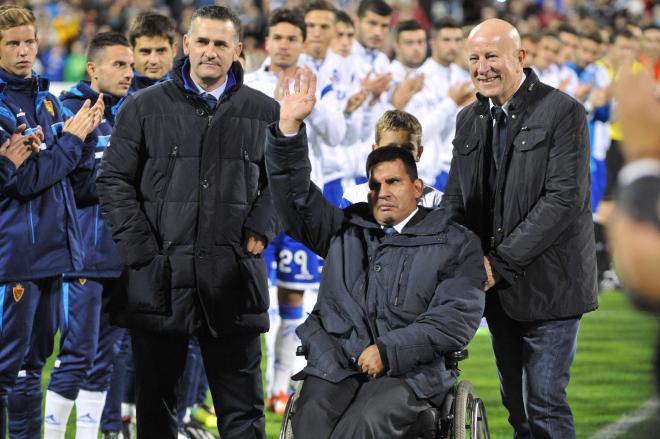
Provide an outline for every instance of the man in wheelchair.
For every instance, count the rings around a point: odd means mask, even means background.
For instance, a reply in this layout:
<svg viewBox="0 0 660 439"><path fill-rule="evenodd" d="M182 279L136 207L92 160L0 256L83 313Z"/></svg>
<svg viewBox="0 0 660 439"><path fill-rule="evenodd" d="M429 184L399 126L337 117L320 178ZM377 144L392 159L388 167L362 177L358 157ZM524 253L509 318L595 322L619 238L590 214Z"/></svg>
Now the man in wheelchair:
<svg viewBox="0 0 660 439"><path fill-rule="evenodd" d="M483 313L485 272L480 242L474 234L451 221L443 209L430 210L416 205L424 183L418 178L414 159L408 151L395 147L378 148L369 155L366 167L370 188L369 203L357 203L343 210L333 206L311 182L306 131L303 121L314 107L316 80L310 70L297 73L293 91L283 90L279 122L270 126L267 135L266 162L273 199L286 232L325 259L318 301L312 313L297 330L308 360L307 366L293 378L305 380L292 421L294 438L405 438L420 414L434 403L440 403L456 381L455 372L446 368L443 354L463 348L474 335Z"/></svg>

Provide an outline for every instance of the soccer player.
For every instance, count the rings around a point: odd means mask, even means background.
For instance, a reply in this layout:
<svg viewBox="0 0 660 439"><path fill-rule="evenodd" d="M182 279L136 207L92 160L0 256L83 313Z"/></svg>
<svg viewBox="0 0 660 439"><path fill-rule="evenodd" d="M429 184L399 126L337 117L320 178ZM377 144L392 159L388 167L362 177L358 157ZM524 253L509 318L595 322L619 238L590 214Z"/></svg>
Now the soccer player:
<svg viewBox="0 0 660 439"><path fill-rule="evenodd" d="M90 205L78 205L77 214L82 232L85 255L83 269L65 273L63 281L63 313L60 322L60 351L49 381L45 407L44 434L45 439L64 439L69 415L75 402L77 410L76 435L77 439L96 439L114 362L114 346L120 334L119 328L110 325L107 314L102 313L102 298L104 291L109 291L122 272L123 264L105 222L101 217L98 202ZM133 55L127 39L121 34L110 32L97 34L90 42L87 51L87 71L90 81L81 81L61 96L63 106L72 112L76 112L88 99L94 101L100 98L105 102L105 111L102 123L97 127L95 133L98 139L95 150L95 158L98 164L109 142L115 115L128 92L133 74Z"/></svg>
<svg viewBox="0 0 660 439"><path fill-rule="evenodd" d="M39 438L41 427L41 371L47 358L52 352L57 323L57 311L61 289L61 274L81 269L84 256L74 204L74 189L84 195L93 179L93 146L96 142L95 136L88 137L102 120L104 103L99 99L93 104L88 99L78 112L64 124L64 112L58 99L48 92L49 81L33 73L38 47L36 18L30 10L13 5L2 5L0 9L0 81L3 91L0 101L0 126L4 132L29 134L23 141L38 145L40 152L33 154L12 174L0 198L0 319L0 432L6 432L5 410L9 411L9 435L13 438Z"/></svg>

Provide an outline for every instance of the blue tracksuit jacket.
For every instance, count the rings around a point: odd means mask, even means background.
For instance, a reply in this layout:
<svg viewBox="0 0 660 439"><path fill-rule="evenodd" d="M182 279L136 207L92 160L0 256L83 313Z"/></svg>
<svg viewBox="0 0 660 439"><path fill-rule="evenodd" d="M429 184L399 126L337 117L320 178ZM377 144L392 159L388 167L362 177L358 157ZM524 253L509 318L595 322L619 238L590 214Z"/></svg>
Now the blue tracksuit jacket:
<svg viewBox="0 0 660 439"><path fill-rule="evenodd" d="M78 203L77 215L82 235L82 241L85 254L82 268L65 275L75 277L104 278L115 278L120 276L124 264L117 250L109 229L102 218L99 205L93 189L92 203ZM95 159L94 168L98 169L104 150L110 143L110 139L115 116L123 100L109 95L104 95L105 111L104 119L95 131L97 140L95 147ZM98 93L91 88L89 81L81 81L60 96L61 102L66 111L74 115L88 98L93 104L98 98Z"/></svg>
<svg viewBox="0 0 660 439"><path fill-rule="evenodd" d="M89 166L93 151L74 135L62 132L64 116L60 101L48 92L49 80L34 75L29 79L18 78L0 69L0 127L7 133L13 133L17 126L24 122L29 128L41 125L45 136L42 152L31 157L9 176L4 189L0 194L0 283L40 279L80 269L84 258L80 232L75 214L74 187L82 193L87 192L91 173Z"/></svg>

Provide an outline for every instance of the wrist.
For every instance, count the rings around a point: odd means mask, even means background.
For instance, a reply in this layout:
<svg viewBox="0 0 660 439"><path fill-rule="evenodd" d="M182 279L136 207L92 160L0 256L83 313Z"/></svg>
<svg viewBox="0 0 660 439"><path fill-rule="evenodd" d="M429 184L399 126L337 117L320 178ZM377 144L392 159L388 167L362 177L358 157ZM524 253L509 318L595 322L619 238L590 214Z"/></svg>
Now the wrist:
<svg viewBox="0 0 660 439"><path fill-rule="evenodd" d="M280 119L278 126L279 130L285 135L293 135L298 133L300 129L302 122L294 119Z"/></svg>

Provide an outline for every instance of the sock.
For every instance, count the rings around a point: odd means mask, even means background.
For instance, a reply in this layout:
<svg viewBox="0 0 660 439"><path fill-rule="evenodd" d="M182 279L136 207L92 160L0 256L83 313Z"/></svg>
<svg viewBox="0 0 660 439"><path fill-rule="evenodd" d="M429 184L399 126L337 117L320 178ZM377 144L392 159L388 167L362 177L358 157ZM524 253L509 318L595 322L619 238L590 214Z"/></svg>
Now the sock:
<svg viewBox="0 0 660 439"><path fill-rule="evenodd" d="M275 359L275 348L277 335L280 325L281 319L279 314L279 310L277 306L278 301L277 294L277 287L269 287L270 305L268 312L269 313L270 327L269 331L265 335L265 341L267 365L266 366L266 384L267 400L273 395L272 388L274 379Z"/></svg>
<svg viewBox="0 0 660 439"><path fill-rule="evenodd" d="M295 330L304 320L302 306L297 307L281 305L280 310L281 322L276 336L275 357L273 384L271 391L273 396L277 395L282 392L289 393L290 387L290 379L293 374L297 372L296 367L296 349L301 344L299 337L295 334Z"/></svg>
<svg viewBox="0 0 660 439"><path fill-rule="evenodd" d="M75 401L65 398L52 390L47 390L45 406L44 427L44 439L64 439L68 420Z"/></svg>
<svg viewBox="0 0 660 439"><path fill-rule="evenodd" d="M106 392L101 392L89 391L81 389L76 400L77 416L77 424L76 439L97 439L99 434L100 420L105 402Z"/></svg>

